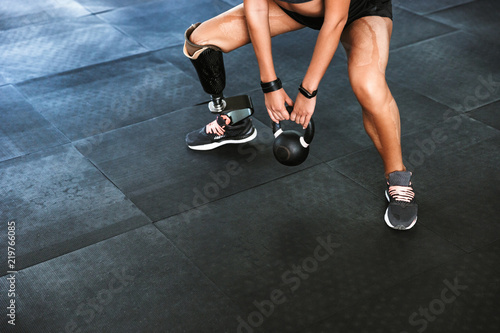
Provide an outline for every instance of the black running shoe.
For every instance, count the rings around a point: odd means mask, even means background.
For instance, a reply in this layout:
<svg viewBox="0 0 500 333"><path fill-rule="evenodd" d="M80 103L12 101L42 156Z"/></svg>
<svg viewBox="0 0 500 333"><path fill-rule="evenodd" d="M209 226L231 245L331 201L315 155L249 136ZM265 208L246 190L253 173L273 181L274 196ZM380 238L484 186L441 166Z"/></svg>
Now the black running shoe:
<svg viewBox="0 0 500 333"><path fill-rule="evenodd" d="M186 135L186 142L189 148L195 150L211 150L226 144L237 144L247 142L253 140L257 135L257 131L253 125L251 119L247 118L233 125L229 125L230 119L225 115L218 115L216 119L199 130L191 132Z"/></svg>
<svg viewBox="0 0 500 333"><path fill-rule="evenodd" d="M417 220L418 205L415 201L415 194L412 187L411 180L411 172L407 171L401 172L397 171L389 174L389 179L387 183L387 189L385 193L386 197L389 202L388 208L385 213L384 220L389 227L399 230L407 230L413 227Z"/></svg>

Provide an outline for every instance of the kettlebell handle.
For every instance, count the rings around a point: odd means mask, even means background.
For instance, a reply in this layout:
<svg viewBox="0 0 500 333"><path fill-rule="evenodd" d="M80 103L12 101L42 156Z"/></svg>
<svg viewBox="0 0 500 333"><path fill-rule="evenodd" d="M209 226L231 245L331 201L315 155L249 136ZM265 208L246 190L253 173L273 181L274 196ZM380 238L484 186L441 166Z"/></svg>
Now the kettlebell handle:
<svg viewBox="0 0 500 333"><path fill-rule="evenodd" d="M301 143L304 147L305 149L311 143L314 137L315 129L313 118L311 117L310 121L306 129L305 130L304 134L300 139ZM272 128L275 138L277 138L283 131L281 123L272 122ZM293 110L293 106L286 105L286 108L290 115L291 114Z"/></svg>

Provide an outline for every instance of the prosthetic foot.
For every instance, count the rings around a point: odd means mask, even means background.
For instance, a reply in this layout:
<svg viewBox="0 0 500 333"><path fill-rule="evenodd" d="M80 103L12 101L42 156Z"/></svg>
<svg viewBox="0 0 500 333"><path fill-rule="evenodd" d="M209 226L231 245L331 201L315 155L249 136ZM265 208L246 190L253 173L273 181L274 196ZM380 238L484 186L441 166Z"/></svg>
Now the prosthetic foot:
<svg viewBox="0 0 500 333"><path fill-rule="evenodd" d="M192 33L201 23L193 24L186 32L185 36L184 53L191 61L196 70L201 84L205 92L211 96L211 100L209 104L209 108L211 112L217 114L217 119L199 130L190 133L185 137L189 148L197 150L209 150L228 143L243 143L254 139L257 133L251 122L250 116L254 113L253 105L250 97L246 95L236 96L225 98L223 92L226 82L222 50L214 45L198 45L191 42L189 38Z"/></svg>

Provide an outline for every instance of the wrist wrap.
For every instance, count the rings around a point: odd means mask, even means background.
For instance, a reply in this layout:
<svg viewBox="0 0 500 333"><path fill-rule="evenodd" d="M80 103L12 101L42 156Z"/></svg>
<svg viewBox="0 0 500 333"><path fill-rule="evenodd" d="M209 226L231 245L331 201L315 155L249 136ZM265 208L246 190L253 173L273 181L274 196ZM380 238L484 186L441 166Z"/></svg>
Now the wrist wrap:
<svg viewBox="0 0 500 333"><path fill-rule="evenodd" d="M261 86L263 93L267 93L272 92L278 90L282 88L282 83L280 79L278 77L276 80L269 82L265 83L261 82Z"/></svg>

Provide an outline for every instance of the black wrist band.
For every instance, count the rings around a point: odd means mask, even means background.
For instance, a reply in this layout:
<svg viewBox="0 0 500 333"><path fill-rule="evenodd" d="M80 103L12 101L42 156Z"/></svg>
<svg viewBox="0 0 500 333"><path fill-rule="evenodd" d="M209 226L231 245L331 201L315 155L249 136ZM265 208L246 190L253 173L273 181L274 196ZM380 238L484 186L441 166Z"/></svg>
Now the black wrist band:
<svg viewBox="0 0 500 333"><path fill-rule="evenodd" d="M276 80L269 82L265 83L261 82L261 86L263 93L267 93L272 92L278 90L282 88L282 83L280 79L278 77Z"/></svg>
<svg viewBox="0 0 500 333"><path fill-rule="evenodd" d="M307 98L310 99L316 96L318 91L319 90L316 90L311 93L304 88L301 83L301 85L299 87L299 92Z"/></svg>

